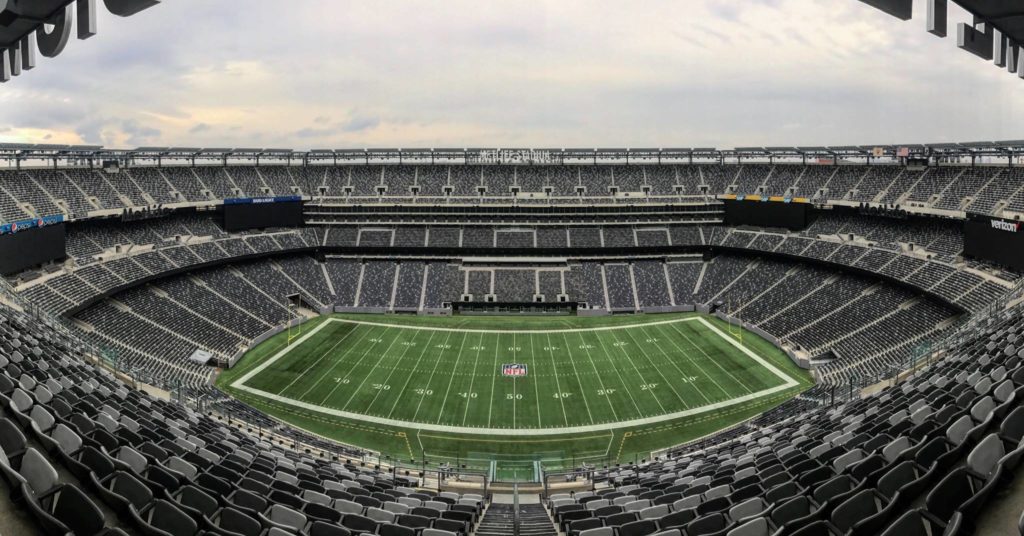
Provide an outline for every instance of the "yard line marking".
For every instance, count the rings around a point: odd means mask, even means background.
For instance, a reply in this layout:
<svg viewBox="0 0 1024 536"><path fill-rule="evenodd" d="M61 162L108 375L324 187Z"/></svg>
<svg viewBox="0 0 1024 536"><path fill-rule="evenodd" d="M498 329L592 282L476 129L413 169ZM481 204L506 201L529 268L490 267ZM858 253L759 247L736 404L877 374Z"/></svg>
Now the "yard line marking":
<svg viewBox="0 0 1024 536"><path fill-rule="evenodd" d="M628 384L615 364L610 355L605 344L598 338L601 347L607 358L609 365L616 373L620 380L622 388L630 399L634 406L639 416L645 416L644 412L641 410L632 394ZM584 345L588 343L580 334L580 338Z"/></svg>
<svg viewBox="0 0 1024 536"><path fill-rule="evenodd" d="M407 353L412 346L407 344L401 355L398 358L393 367L391 367L390 371L382 383L384 385L390 385L389 383L390 379ZM368 405L366 405L364 410L368 413L380 395L385 390L379 389ZM402 393L398 393L399 399L404 392L404 388Z"/></svg>
<svg viewBox="0 0 1024 536"><path fill-rule="evenodd" d="M453 426L411 422L364 415L294 400L236 383L231 387L278 402L290 405L312 412L381 425L416 429L425 431L451 433L467 435L516 436L545 436L593 432L607 432L610 427L622 428L649 425L714 411L754 400L789 389L791 385L783 385L701 407L660 415L610 423L557 428L535 429L523 428L515 429Z"/></svg>
<svg viewBox="0 0 1024 536"><path fill-rule="evenodd" d="M562 401L563 416L565 417L565 424L568 425L568 421L563 400L561 396L561 390L560 383L558 379L557 367L555 367L556 384L559 391L559 400ZM580 395L583 399L584 404L587 411L589 420L593 425L593 417L588 403L582 390L582 386L580 383ZM552 360L553 368L555 365L555 358L553 352L550 336L548 333L546 336L549 350L549 354ZM570 356L570 361L573 367L574 377L579 381L575 365Z"/></svg>
<svg viewBox="0 0 1024 536"><path fill-rule="evenodd" d="M710 361L721 370L724 372L749 393L753 392L747 385L725 368L708 354L703 348L697 344L684 332L673 326L673 328L685 338L689 343L695 347ZM706 326L711 327L710 324L705 324Z"/></svg>
<svg viewBox="0 0 1024 536"><path fill-rule="evenodd" d="M391 348L398 339L398 337L393 337L387 348L379 355L377 360L368 372L364 375L362 380L357 388L353 390L351 395L344 405L341 409L345 410L354 398L361 390L363 386L372 375L381 361L386 357ZM350 370L349 375L361 362L366 356L365 352L359 362ZM372 345L366 350L368 351L374 345Z"/></svg>
<svg viewBox="0 0 1024 536"><path fill-rule="evenodd" d="M636 365L632 358L623 346L618 346L619 350L635 371L644 385L649 383ZM663 413L665 409L659 397L654 393L652 389L648 389L646 390L656 402ZM616 340L616 342L624 342L620 341Z"/></svg>
<svg viewBox="0 0 1024 536"><path fill-rule="evenodd" d="M714 376L708 374L706 370L701 368L694 360L690 359L690 357L676 342L673 337L666 337L676 348L680 355L693 365L700 373L706 376L713 381L715 381ZM697 390L697 395L711 405L711 400L694 380L688 383L693 386L693 390ZM669 363L676 369L683 378L692 374L687 374L674 359L669 359ZM663 332L658 329L655 334ZM645 329L643 333L648 333ZM667 356L669 354L662 352ZM718 388L722 388L720 384Z"/></svg>
<svg viewBox="0 0 1024 536"><path fill-rule="evenodd" d="M294 379L278 392L279 395L288 389L299 379L305 376L313 367L317 365L339 345L356 329L352 329L347 333L327 350L317 359L310 365L306 367L302 374L297 375ZM301 395L304 397L308 390Z"/></svg>
<svg viewBox="0 0 1024 536"><path fill-rule="evenodd" d="M471 377L469 389L466 392L466 405L464 409L464 414L462 424L464 426L472 400L473 386L474 386L479 359L483 346L484 335L480 333L480 339L478 343L474 365L473 373Z"/></svg>
<svg viewBox="0 0 1024 536"><path fill-rule="evenodd" d="M354 349L358 347L358 343L365 339L366 335L372 332L372 330L368 329L363 332L355 342L355 343L348 347L342 355L337 357L337 359L331 367L315 381L313 385L304 392L299 398L303 399L319 385L324 379L329 377L333 372L335 367L346 360L348 356Z"/></svg>
<svg viewBox="0 0 1024 536"><path fill-rule="evenodd" d="M588 359L593 367L602 391L606 393L604 397L615 419L618 419L617 413L611 401L611 397L607 394L607 390L603 380L603 376L597 368L589 352L589 348L584 348ZM574 359L572 355L567 337L563 333L563 339L565 342L570 359ZM583 390L582 382L580 382L581 390ZM575 371L575 362L573 365Z"/></svg>
<svg viewBox="0 0 1024 536"><path fill-rule="evenodd" d="M337 382L320 404L325 404L339 387L345 383L344 380L347 380L351 374L373 346L374 345L368 345L360 356L358 361L352 366L342 379L343 380ZM340 363L342 361L338 361L330 368L328 373L320 378L329 376ZM365 339L365 333L363 337Z"/></svg>
<svg viewBox="0 0 1024 536"><path fill-rule="evenodd" d="M431 373L423 389L428 389L436 371L438 365L441 361L440 355L434 362L434 364ZM423 401L427 396L424 396L420 398L413 416L413 420L415 421L421 408ZM451 333L446 336L445 342L441 344L447 346L448 340L450 339ZM462 343L464 344L466 336L465 334ZM461 353L461 344L459 352ZM442 352L445 350L443 347Z"/></svg>
<svg viewBox="0 0 1024 536"><path fill-rule="evenodd" d="M517 386L516 377L512 376L512 383L513 387L512 406L513 410L512 427L515 428L515 419L517 411L517 402L516 398L517 392ZM512 360L513 363L519 363L517 342L515 333L513 333L512 350L513 355ZM540 415L538 412L538 427L540 423L539 419ZM532 336L527 336L531 338L531 345L532 343ZM532 357L532 346L531 348L531 359Z"/></svg>
<svg viewBox="0 0 1024 536"><path fill-rule="evenodd" d="M785 384L728 400L677 412L610 423L545 429L524 429L490 428L490 413L488 417L488 427L475 427L440 425L411 422L364 415L296 400L251 387L245 383L284 357L295 348L315 335L330 322L342 322L342 319L329 319L299 339L297 343L286 347L231 384L232 388L311 412L380 425L410 428L424 431L474 435L507 436L548 436L592 432L607 432L609 427L630 427L650 425L714 411L758 399L796 387L799 383L749 349L729 338L716 327L699 317L689 317L702 322L707 327L755 361L761 364L785 381ZM673 320L645 325L674 324ZM605 348L606 354L611 362L610 355ZM385 327L396 327L387 323ZM495 363L498 358L496 348Z"/></svg>
<svg viewBox="0 0 1024 536"><path fill-rule="evenodd" d="M491 422L493 409L493 405L495 390L495 383L497 376L497 374L493 372L499 366L498 361L498 352L500 344L500 335L495 343L494 369L492 369L492 380L491 387L489 394L489 400L488 417L487 422L489 427L491 426Z"/></svg>
<svg viewBox="0 0 1024 536"><path fill-rule="evenodd" d="M463 347L461 346L456 360L450 375L450 377L438 416L438 417L434 424L440 423L441 418L444 414L444 410L456 373L461 358ZM465 342L467 336L463 340L463 345Z"/></svg>
<svg viewBox="0 0 1024 536"><path fill-rule="evenodd" d="M728 390L724 389L716 379L714 374L709 374L705 368L701 366L698 360L694 359L686 352L681 348L674 338L670 337L669 340L678 350L683 355L715 385L728 399L732 394ZM704 396L702 391L702 396L710 403L710 399L706 396ZM694 343L691 340L690 345L694 347Z"/></svg>
<svg viewBox="0 0 1024 536"><path fill-rule="evenodd" d="M434 334L431 333L418 358L411 371L407 376L406 381L401 392L394 402L388 414L388 419L392 416L395 409L402 398L413 376L416 376L416 369L421 361L427 350L430 346Z"/></svg>
<svg viewBox="0 0 1024 536"><path fill-rule="evenodd" d="M535 380L533 382L535 389L535 394L537 413L538 427L542 427L541 416L541 405L539 391L539 381ZM533 335L529 335L530 340L531 358L531 362L538 365L538 360L536 359L536 355L533 351ZM539 366L535 366L535 372L539 373Z"/></svg>
<svg viewBox="0 0 1024 536"><path fill-rule="evenodd" d="M651 364L665 383L681 402L686 410L690 407L690 406L682 396L678 392L672 384L662 372L659 366L653 361L639 342L635 339L631 333L626 332L631 341L638 347L641 353Z"/></svg>

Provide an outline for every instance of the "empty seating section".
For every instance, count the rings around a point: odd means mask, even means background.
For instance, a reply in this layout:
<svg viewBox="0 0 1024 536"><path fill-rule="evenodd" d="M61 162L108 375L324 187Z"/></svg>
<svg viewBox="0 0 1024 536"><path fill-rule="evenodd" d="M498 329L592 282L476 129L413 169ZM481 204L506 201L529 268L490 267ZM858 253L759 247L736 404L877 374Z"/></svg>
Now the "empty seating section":
<svg viewBox="0 0 1024 536"><path fill-rule="evenodd" d="M700 183L709 195L714 195L718 193L737 193L730 187L734 184L734 180L740 170L739 167L733 166L707 165L698 165L697 168L702 179Z"/></svg>
<svg viewBox="0 0 1024 536"><path fill-rule="evenodd" d="M1024 172L1000 166L801 165L744 163L521 166L435 165L130 167L117 173L85 168L0 170L0 224L54 213L72 217L67 236L68 261L11 278L21 296L48 312L67 315L79 331L69 331L0 303L0 389L7 419L0 420L6 448L10 425L32 430L38 447L2 454L0 468L49 533L80 532L71 523L88 523L90 534L115 525L195 533L263 533L269 528L304 534L440 534L435 528L471 536L482 498L423 491L415 474L405 477L281 447L202 414L129 388L83 359L88 350L139 379L190 389L284 437L341 452L349 451L280 424L209 387L212 368L191 359L201 349L219 363L233 359L264 334L300 316L332 310L417 313L462 300L526 303L567 299L619 314L677 308L715 309L762 331L814 365L819 387L730 430L676 449L655 461L596 470L597 490L550 495L546 507L567 535L724 534L896 534L921 526L931 535L974 529L983 505L1013 475L1024 452L1021 446L1024 320L1013 310L993 312L1021 276L965 258L961 211L994 214L1024 212ZM724 192L944 209L946 217L921 218L842 208L821 211L804 231L726 227L719 212L647 220L596 216L507 221L414 215L383 222L380 214L316 223L307 228L227 233L205 207L140 221L86 220L97 211L189 202L210 205L224 198L303 194L328 208L362 204L512 204L699 203L710 206ZM489 251L538 248L566 252L555 259L483 259ZM884 379L892 383L875 394L832 405L836 391ZM932 342L943 341L938 361L911 371ZM992 317L960 327L964 314ZM449 515L463 499L474 510ZM466 248L466 262L455 252L429 250ZM83 515L68 518L69 503Z"/></svg>
<svg viewBox="0 0 1024 536"><path fill-rule="evenodd" d="M633 229L630 227L624 227L617 226L613 227L604 227L602 230L604 247L609 248L635 247L636 245Z"/></svg>
<svg viewBox="0 0 1024 536"><path fill-rule="evenodd" d="M934 170L929 169L924 171L908 168L904 168L901 172L896 175L891 183L883 190L884 194L878 200L883 203L895 204L906 200L913 187L923 181L925 181Z"/></svg>
<svg viewBox="0 0 1024 536"><path fill-rule="evenodd" d="M260 174L255 167L238 166L224 169L229 176L232 182L240 189L238 197L263 197L269 195L271 192L270 188L265 184Z"/></svg>
<svg viewBox="0 0 1024 536"><path fill-rule="evenodd" d="M0 459L5 485L26 515L8 526L23 534L169 534L193 536L210 529L217 534L345 534L361 531L384 534L470 535L488 503L483 494L429 490L419 478L393 474L358 463L363 452L284 427L238 401L213 402L205 414L121 384L112 374L88 360L82 341L44 320L5 307L0 313L0 357L5 365L0 370L6 417L0 420ZM138 336L153 339L169 339L140 326ZM259 423L263 432L240 425L239 418ZM234 414L233 423L220 420L226 414Z"/></svg>
<svg viewBox="0 0 1024 536"><path fill-rule="evenodd" d="M323 265L309 256L257 261L206 270L185 279L172 279L115 295L109 303L175 333L179 338L205 344L224 358L263 332L289 318L288 297L299 296L308 307L339 306L414 311L460 300L463 293L478 301L533 303L538 294L551 303L564 293L569 299L616 311L639 311L685 305L709 306L721 302L722 309L813 355L860 343L859 358L891 351L896 343L917 340L935 331L937 325L957 317L956 311L932 301L915 297L911 292L857 276L839 275L817 266L723 254L706 263L697 258L640 259L633 262L584 262L560 268L512 268L505 266L460 270L456 265L440 262L366 260L332 257ZM957 272L941 280L956 288L971 287L966 299L980 305L998 298L1000 287ZM60 301L60 297L38 292L29 295L45 303ZM136 308L159 307L163 313L135 312ZM205 341L205 329L213 323L213 341ZM102 322L95 326L109 339L113 339ZM89 324L89 309L76 316Z"/></svg>
<svg viewBox="0 0 1024 536"><path fill-rule="evenodd" d="M359 282L357 293L357 306L370 307L386 307L390 306L397 265L393 261L367 261L364 266L364 270Z"/></svg>
<svg viewBox="0 0 1024 536"><path fill-rule="evenodd" d="M51 196L42 190L29 174L10 170L2 170L0 174L0 187L15 201L9 213L12 217L11 221L23 220L27 217L37 217L63 213L55 203Z"/></svg>
<svg viewBox="0 0 1024 536"><path fill-rule="evenodd" d="M632 266L635 279L635 288L638 300L637 307L641 309L645 307L664 307L673 304L673 299L669 292L665 266L662 262L652 261L637 261Z"/></svg>
<svg viewBox="0 0 1024 536"><path fill-rule="evenodd" d="M421 262L403 262L398 265L399 276L396 288L394 306L397 310L402 308L406 309L419 310L425 282L424 277L426 265Z"/></svg>
<svg viewBox="0 0 1024 536"><path fill-rule="evenodd" d="M897 166L874 166L866 168L859 168L860 174L858 181L852 186L853 194L850 199L863 202L873 202L880 199L882 195L888 192L895 179L904 174L904 168ZM913 173L908 171L908 175Z"/></svg>
<svg viewBox="0 0 1024 536"><path fill-rule="evenodd" d="M426 228L420 227L412 227L402 226L396 228L394 232L394 246L399 247L426 247Z"/></svg>
<svg viewBox="0 0 1024 536"><path fill-rule="evenodd" d="M592 491L553 492L546 503L553 519L570 534L800 534L964 534L994 529L983 517L983 508L999 489L1005 489L1024 454L1020 441L1024 412L1017 397L1024 377L1018 342L1024 330L1021 317L1013 315L959 343L944 359L919 371L905 381L867 397L819 409L798 397L748 424L672 451L666 456L629 467L598 470L596 479L601 483Z"/></svg>
<svg viewBox="0 0 1024 536"><path fill-rule="evenodd" d="M677 172L678 168L675 166L653 166L644 169L645 180L650 189L650 194L658 196L673 196L682 194L695 195L697 190L693 186L697 181L692 181L690 190L686 192L682 182L677 181ZM677 186L682 187L677 190Z"/></svg>
<svg viewBox="0 0 1024 536"><path fill-rule="evenodd" d="M325 266L330 282L335 294L333 304L340 306L351 307L356 305L356 294L364 265L356 260L337 258L328 258Z"/></svg>
<svg viewBox="0 0 1024 536"><path fill-rule="evenodd" d="M733 182L735 186L735 193L742 194L758 194L762 193L761 186L769 176L772 170L772 166L754 165L742 165Z"/></svg>
<svg viewBox="0 0 1024 536"><path fill-rule="evenodd" d="M791 265L769 260L764 260L752 265L738 277L725 289L713 299L723 302L724 310L731 314L737 311L747 303L753 300L776 283L784 278Z"/></svg>
<svg viewBox="0 0 1024 536"><path fill-rule="evenodd" d="M39 170L31 175L43 190L49 193L52 198L65 208L62 212L75 217L86 217L90 211L96 210L96 206L89 202L85 195L63 172L54 170ZM26 175L25 180L29 180Z"/></svg>
<svg viewBox="0 0 1024 536"><path fill-rule="evenodd" d="M535 247L535 231L531 230L524 230L512 229L508 230L502 229L495 230L495 248L531 248Z"/></svg>
<svg viewBox="0 0 1024 536"><path fill-rule="evenodd" d="M290 172L289 168L285 166L265 166L256 170L264 185L269 189L268 193L277 196L306 195L311 195L312 192L308 185L294 179Z"/></svg>
<svg viewBox="0 0 1024 536"><path fill-rule="evenodd" d="M441 308L444 303L454 301L453 296L461 297L463 290L463 275L456 265L440 262L430 262L427 267L428 280L424 295L424 307L436 309Z"/></svg>
<svg viewBox="0 0 1024 536"><path fill-rule="evenodd" d="M934 205L938 208L950 210L961 210L965 204L979 200L979 194L993 178L994 172L988 167L977 167L958 170L956 177L947 185L938 185L937 188L946 188L941 191L941 199Z"/></svg>
<svg viewBox="0 0 1024 536"><path fill-rule="evenodd" d="M834 171L822 187L823 198L840 200L853 199L856 187L860 184L861 180L869 171L868 167L854 166L836 166Z"/></svg>
<svg viewBox="0 0 1024 536"><path fill-rule="evenodd" d="M348 183L351 189L351 195L373 197L379 195L383 169L376 167L367 167L361 166L348 169Z"/></svg>
<svg viewBox="0 0 1024 536"><path fill-rule="evenodd" d="M943 209L988 213L999 210L1024 211L1024 177L1015 169L998 166L939 166L920 171L893 165L748 164L679 164L520 166L386 165L307 166L134 166L114 172L86 168L5 170L0 173L0 218L6 222L43 215L64 214L73 218L85 218L94 210L113 210L179 202L210 203L227 198L296 195L310 196L315 202L368 199L390 203L444 203L446 198L454 202L535 204L539 203L622 202L672 202L687 198L704 201L721 193L752 194L889 203L904 202Z"/></svg>
<svg viewBox="0 0 1024 536"><path fill-rule="evenodd" d="M494 273L494 292L498 302L532 302L536 293L537 277L537 270L496 269Z"/></svg>
<svg viewBox="0 0 1024 536"><path fill-rule="evenodd" d="M537 247L542 248L564 248L568 247L568 233L566 227L537 227L536 234Z"/></svg>
<svg viewBox="0 0 1024 536"><path fill-rule="evenodd" d="M585 262L579 265L571 265L571 270L566 276L566 284L568 292L593 308L608 308L602 273L602 268L600 264L593 262Z"/></svg>
<svg viewBox="0 0 1024 536"><path fill-rule="evenodd" d="M392 245L394 231L389 229L364 228L359 230L358 241L358 246L365 247L386 247Z"/></svg>
<svg viewBox="0 0 1024 536"><path fill-rule="evenodd" d="M635 229L636 245L640 247L647 247L666 246L670 245L668 231L667 229Z"/></svg>
<svg viewBox="0 0 1024 536"><path fill-rule="evenodd" d="M695 302L694 296L695 286L706 267L705 263L698 261L680 262L667 262L666 265L668 271L669 283L672 290L675 303L679 305Z"/></svg>
<svg viewBox="0 0 1024 536"><path fill-rule="evenodd" d="M204 191L209 192L210 196L215 199L221 199L241 197L247 196L237 187L223 167L203 166L198 166L190 169L200 184L203 186Z"/></svg>
<svg viewBox="0 0 1024 536"><path fill-rule="evenodd" d="M821 194L826 185L829 184L831 179L838 174L839 168L835 166L815 165L811 165L806 167L801 174L797 182L793 193L793 197L812 199L816 199L823 196ZM849 189L843 190L841 184L837 182L837 190L832 192L838 194L837 199L841 199Z"/></svg>
<svg viewBox="0 0 1024 536"><path fill-rule="evenodd" d="M554 302L558 301L558 297L565 294L563 282L564 271L560 270L538 270L537 274L540 293L546 302ZM575 301L575 296L568 299Z"/></svg>
<svg viewBox="0 0 1024 536"><path fill-rule="evenodd" d="M410 166L395 166L391 167L387 167L383 170L382 187L383 195L393 198L408 197L412 192L412 188L415 184L417 168Z"/></svg>
<svg viewBox="0 0 1024 536"><path fill-rule="evenodd" d="M939 167L930 169L922 175L920 177L910 190L908 195L905 197L905 201L912 203L932 203L965 172L968 168L952 167Z"/></svg>
<svg viewBox="0 0 1024 536"><path fill-rule="evenodd" d="M603 166L588 167L580 168L579 173L580 185L583 189L583 196L592 198L608 196L611 192L612 182L612 176L610 168Z"/></svg>
<svg viewBox="0 0 1024 536"><path fill-rule="evenodd" d="M720 256L711 261L694 292L694 299L696 303L706 304L714 301L715 297L723 290L730 285L752 265L747 259L730 256Z"/></svg>
<svg viewBox="0 0 1024 536"><path fill-rule="evenodd" d="M489 270L482 269L478 270L469 270L465 271L465 293L472 295L475 301L485 301L487 295L492 294L492 279L494 270Z"/></svg>
<svg viewBox="0 0 1024 536"><path fill-rule="evenodd" d="M602 247L601 229L589 227L569 227L569 246L576 248L593 248Z"/></svg>
<svg viewBox="0 0 1024 536"><path fill-rule="evenodd" d="M1002 208L1008 206L1019 190L1024 182L1024 172L1019 168L1008 168L990 171L991 177L981 190L969 193L974 200L965 209L970 213L990 214L998 208Z"/></svg>
<svg viewBox="0 0 1024 536"><path fill-rule="evenodd" d="M610 263L604 265L605 277L610 307L613 310L621 309L632 310L636 309L634 284L632 282L632 270L630 265L624 264Z"/></svg>
<svg viewBox="0 0 1024 536"><path fill-rule="evenodd" d="M440 248L443 247L460 247L462 239L462 229L458 227L431 227L428 231L428 246Z"/></svg>
<svg viewBox="0 0 1024 536"><path fill-rule="evenodd" d="M772 168L767 176L762 193L769 196L790 196L795 190L796 185L800 183L802 176L808 169L802 166L784 166L780 165Z"/></svg>

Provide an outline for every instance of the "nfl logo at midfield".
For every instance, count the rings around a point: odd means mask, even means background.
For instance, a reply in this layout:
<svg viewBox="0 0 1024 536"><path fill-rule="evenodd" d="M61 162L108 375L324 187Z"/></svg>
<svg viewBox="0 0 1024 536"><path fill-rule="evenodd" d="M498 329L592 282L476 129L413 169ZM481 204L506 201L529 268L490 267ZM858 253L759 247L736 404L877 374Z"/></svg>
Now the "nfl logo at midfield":
<svg viewBox="0 0 1024 536"><path fill-rule="evenodd" d="M527 375L527 365L523 364L502 364L502 376L510 376L514 377L525 376Z"/></svg>

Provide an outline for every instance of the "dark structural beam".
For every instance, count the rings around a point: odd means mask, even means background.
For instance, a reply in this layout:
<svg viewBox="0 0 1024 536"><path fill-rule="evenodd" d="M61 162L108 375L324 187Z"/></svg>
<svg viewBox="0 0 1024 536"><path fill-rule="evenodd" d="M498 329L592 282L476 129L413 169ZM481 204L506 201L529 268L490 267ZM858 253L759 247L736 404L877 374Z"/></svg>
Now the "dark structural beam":
<svg viewBox="0 0 1024 536"><path fill-rule="evenodd" d="M913 4L913 0L861 0L861 1L878 9L892 16L905 20L909 20L912 18Z"/></svg>
<svg viewBox="0 0 1024 536"><path fill-rule="evenodd" d="M970 22L959 22L956 26L957 47L987 61L992 61L993 65L1024 79L1024 58L1020 48L1024 45L1024 11L1019 0L952 0L971 15ZM948 0L925 0L927 14L926 31L941 38L948 36ZM908 20L912 15L912 0L859 0L903 20Z"/></svg>

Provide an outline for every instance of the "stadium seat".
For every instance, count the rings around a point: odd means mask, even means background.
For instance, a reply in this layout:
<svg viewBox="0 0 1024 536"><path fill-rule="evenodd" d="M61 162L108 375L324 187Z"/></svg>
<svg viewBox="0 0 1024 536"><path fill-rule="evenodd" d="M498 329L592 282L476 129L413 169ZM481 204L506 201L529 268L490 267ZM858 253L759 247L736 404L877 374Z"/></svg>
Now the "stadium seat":
<svg viewBox="0 0 1024 536"><path fill-rule="evenodd" d="M158 498L140 511L130 506L130 512L136 524L142 532L148 536L194 536L198 530L198 524L188 515L174 506L169 502Z"/></svg>
<svg viewBox="0 0 1024 536"><path fill-rule="evenodd" d="M104 516L98 507L80 490L72 484L64 484L44 494L38 494L29 489L26 482L23 492L30 510L43 529L43 533L54 536L67 534L86 535L101 535L124 534L119 530L105 528Z"/></svg>
<svg viewBox="0 0 1024 536"><path fill-rule="evenodd" d="M262 524L255 518L237 509L227 507L219 510L212 516L207 527L210 532L219 536L232 536L236 535L247 536L259 536L264 530Z"/></svg>

